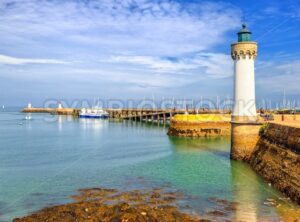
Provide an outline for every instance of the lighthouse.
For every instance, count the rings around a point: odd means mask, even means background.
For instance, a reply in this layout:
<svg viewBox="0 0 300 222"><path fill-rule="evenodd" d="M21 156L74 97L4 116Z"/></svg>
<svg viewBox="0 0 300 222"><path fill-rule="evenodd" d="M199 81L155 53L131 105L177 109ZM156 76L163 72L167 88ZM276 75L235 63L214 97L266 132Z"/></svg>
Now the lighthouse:
<svg viewBox="0 0 300 222"><path fill-rule="evenodd" d="M238 37L238 42L231 44L231 56L234 62L234 104L232 116L232 121L247 122L251 122L256 121L257 117L256 113L255 94L255 75L254 64L257 54L257 43L252 41L251 40L251 33L244 23L241 30L237 33Z"/></svg>
<svg viewBox="0 0 300 222"><path fill-rule="evenodd" d="M232 114L231 129L231 155L230 153L231 159L248 161L252 154L259 139L259 131L261 127L261 123L257 119L255 100L255 76L254 63L257 56L257 43L252 41L251 40L251 33L244 23L241 30L237 34L239 40L231 45L231 56L234 62L234 105Z"/></svg>

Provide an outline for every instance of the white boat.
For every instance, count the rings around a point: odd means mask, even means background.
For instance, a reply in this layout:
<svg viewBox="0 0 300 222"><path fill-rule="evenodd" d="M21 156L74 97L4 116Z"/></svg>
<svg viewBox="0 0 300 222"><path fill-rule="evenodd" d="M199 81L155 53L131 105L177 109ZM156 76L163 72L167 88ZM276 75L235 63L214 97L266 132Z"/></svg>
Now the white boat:
<svg viewBox="0 0 300 222"><path fill-rule="evenodd" d="M109 113L102 109L97 107L93 108L89 108L91 109L84 108L80 110L79 117L82 118L107 118L109 117Z"/></svg>

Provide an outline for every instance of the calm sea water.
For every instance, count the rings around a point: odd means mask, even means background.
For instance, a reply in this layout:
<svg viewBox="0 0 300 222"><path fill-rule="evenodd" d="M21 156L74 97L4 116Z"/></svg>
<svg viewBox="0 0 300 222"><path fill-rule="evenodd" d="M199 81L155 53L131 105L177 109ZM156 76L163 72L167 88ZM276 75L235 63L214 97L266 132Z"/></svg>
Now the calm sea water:
<svg viewBox="0 0 300 222"><path fill-rule="evenodd" d="M218 208L217 204L210 200L214 197L238 202L237 209L232 213L228 213L228 219L233 220L256 221L279 221L296 212L298 208L290 202L286 202L280 194L266 183L245 164L229 160L230 138L200 139L171 138L166 135L167 128L163 126L103 120L74 119L70 117L59 117L46 114L31 114L31 120L24 119L27 114L10 111L1 111L0 116L0 222L10 221L15 217L25 215L47 206L69 202L69 195L75 193L77 189L91 187L108 187L122 189L142 188L141 189L165 186L185 193L187 197L185 204L189 204L195 213L206 215L207 212ZM271 207L264 204L268 197L280 202L279 207Z"/></svg>

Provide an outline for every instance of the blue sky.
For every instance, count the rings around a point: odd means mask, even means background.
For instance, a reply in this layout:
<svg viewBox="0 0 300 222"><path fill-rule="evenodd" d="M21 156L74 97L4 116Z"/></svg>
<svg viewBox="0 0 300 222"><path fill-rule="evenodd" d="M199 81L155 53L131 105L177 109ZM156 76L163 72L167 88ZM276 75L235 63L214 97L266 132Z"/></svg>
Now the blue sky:
<svg viewBox="0 0 300 222"><path fill-rule="evenodd" d="M300 95L300 43L300 2L295 0L228 1L204 1L162 0L156 1L138 0L20 0L0 0L0 103L10 105L22 105L30 101L35 104L42 104L45 100L53 98L66 100L99 98L108 99L140 99L146 97L165 98L169 97L199 99L201 96L205 98L227 97L232 95L233 69L230 54L230 44L236 41L236 33L240 28L242 21L246 20L249 27L253 33L253 39L259 43L259 55L256 62L256 84L258 100L264 99L281 100L284 89L289 99L297 99Z"/></svg>

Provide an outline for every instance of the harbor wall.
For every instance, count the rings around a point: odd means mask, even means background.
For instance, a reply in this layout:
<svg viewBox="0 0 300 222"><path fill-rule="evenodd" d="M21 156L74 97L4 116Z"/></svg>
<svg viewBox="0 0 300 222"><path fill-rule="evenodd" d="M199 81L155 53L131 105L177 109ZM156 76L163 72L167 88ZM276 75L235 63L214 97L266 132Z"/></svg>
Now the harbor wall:
<svg viewBox="0 0 300 222"><path fill-rule="evenodd" d="M248 162L254 170L269 182L276 188L285 194L300 205L300 127L294 126L284 125L273 123L269 123L265 130L261 135L251 156Z"/></svg>
<svg viewBox="0 0 300 222"><path fill-rule="evenodd" d="M79 109L69 108L26 108L21 111L24 113L48 113L62 115L77 115L79 113Z"/></svg>
<svg viewBox="0 0 300 222"><path fill-rule="evenodd" d="M293 121L299 121L300 123L300 115L298 114L274 114L272 115L274 119L273 121L278 122ZM261 121L263 121L263 118L259 116L258 115L258 120Z"/></svg>
<svg viewBox="0 0 300 222"><path fill-rule="evenodd" d="M204 137L225 136L229 136L230 134L230 128L231 130L230 122L224 122L226 121L220 122L209 121L205 122L199 122L179 121L171 120L170 126L168 131L168 135L172 136L185 137Z"/></svg>

